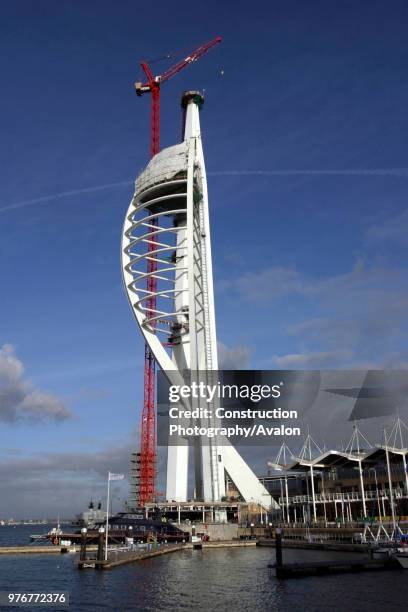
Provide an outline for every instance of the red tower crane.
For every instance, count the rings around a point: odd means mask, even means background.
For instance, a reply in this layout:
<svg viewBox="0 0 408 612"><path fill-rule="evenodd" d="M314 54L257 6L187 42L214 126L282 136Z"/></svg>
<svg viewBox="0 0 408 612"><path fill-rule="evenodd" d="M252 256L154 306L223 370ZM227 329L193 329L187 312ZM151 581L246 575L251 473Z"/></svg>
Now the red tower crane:
<svg viewBox="0 0 408 612"><path fill-rule="evenodd" d="M150 349L146 343L145 348L144 381L144 396L142 412L140 451L138 455L139 473L139 504L143 507L146 503L155 501L156 451L156 424L155 401L155 359ZM212 40L198 47L183 59L171 67L161 75L154 76L147 62L141 62L141 66L147 78L147 83L135 82L136 95L141 96L146 93L151 93L150 132L150 157L152 158L160 151L160 92L161 84L170 79L190 64L198 59L213 47L221 42L222 37L218 36ZM157 246L155 228L157 221L152 221L149 233L148 251L153 253L148 259L147 270L147 291L150 296L146 303L147 315L153 314L156 308L156 299L155 295L157 282L154 274L157 269L157 262L154 252Z"/></svg>
<svg viewBox="0 0 408 612"><path fill-rule="evenodd" d="M200 46L183 59L171 67L161 75L155 77L150 68L146 62L141 62L141 66L147 78L147 83L135 82L135 89L138 96L142 96L145 93L151 92L151 109L150 152L152 158L160 149L160 88L161 84L170 79L190 64L198 59L213 47L222 41L221 37L217 36L216 38Z"/></svg>

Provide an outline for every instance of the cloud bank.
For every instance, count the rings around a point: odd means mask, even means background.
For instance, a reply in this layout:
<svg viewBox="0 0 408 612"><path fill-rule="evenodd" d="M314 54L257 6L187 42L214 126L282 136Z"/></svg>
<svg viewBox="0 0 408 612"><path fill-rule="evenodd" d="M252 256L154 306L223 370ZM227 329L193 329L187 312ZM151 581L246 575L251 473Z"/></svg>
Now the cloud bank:
<svg viewBox="0 0 408 612"><path fill-rule="evenodd" d="M269 266L254 272L247 272L235 278L229 278L218 283L221 291L244 303L251 316L255 308L271 317L273 312L280 314L291 305L290 320L286 322L285 331L290 349L287 354L271 356L268 366L282 368L347 368L406 367L408 356L405 340L407 335L408 281L407 270L402 267L394 267L382 262L368 263L360 257L348 271L330 276L313 277L293 267ZM391 225L383 230L391 235Z"/></svg>
<svg viewBox="0 0 408 612"><path fill-rule="evenodd" d="M13 345L5 344L0 349L0 422L9 423L25 420L30 420L39 422L50 421L62 421L71 417L71 413L60 399L53 395L38 389L24 376L24 364L17 358Z"/></svg>
<svg viewBox="0 0 408 612"><path fill-rule="evenodd" d="M127 476L129 472L131 445L127 443L90 452L37 453L29 455L0 457L0 489L2 493L2 503L0 511L0 518L12 516L20 518L25 517L55 517L59 514L63 518L70 518L83 511L93 495L95 501L100 499L106 501L106 480L108 471L123 473ZM115 512L121 510L123 498L127 496L128 482L124 481L112 488Z"/></svg>

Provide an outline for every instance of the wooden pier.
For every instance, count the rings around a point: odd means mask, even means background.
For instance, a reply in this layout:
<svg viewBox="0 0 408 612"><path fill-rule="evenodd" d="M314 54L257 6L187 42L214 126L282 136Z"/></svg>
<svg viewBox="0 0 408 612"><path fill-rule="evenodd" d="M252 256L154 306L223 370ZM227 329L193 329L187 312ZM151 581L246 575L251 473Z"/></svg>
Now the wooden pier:
<svg viewBox="0 0 408 612"><path fill-rule="evenodd" d="M283 548L292 549L328 551L366 553L370 551L373 547L368 543L357 543L355 544L344 542L325 541L321 542L310 542L307 540L298 540L284 539L282 544ZM275 539L268 538L257 540L257 546L262 547L269 547L276 548L276 543Z"/></svg>
<svg viewBox="0 0 408 612"><path fill-rule="evenodd" d="M50 546L4 546L0 547L0 555L21 554L53 554L61 552L61 547L49 545Z"/></svg>
<svg viewBox="0 0 408 612"><path fill-rule="evenodd" d="M153 544L150 549L129 550L119 549L117 551L114 549L109 550L107 560L103 559L103 549L101 546L96 555L91 556L86 553L82 553L78 562L78 569L83 569L90 568L100 570L108 570L126 564L143 560L177 551L199 549L203 550L216 548L247 547L256 547L256 541L235 540L231 541L224 541L204 542L196 543L192 542L173 544Z"/></svg>
<svg viewBox="0 0 408 612"><path fill-rule="evenodd" d="M300 563L283 563L283 559L282 550L283 546L281 529L275 529L275 536L276 563L267 565L269 569L275 569L276 577L280 579L296 578L308 576L318 576L345 573L353 573L365 571L393 570L400 569L401 571L401 566L396 559L391 556L377 559L360 556L360 558L345 559L333 561L308 561Z"/></svg>
<svg viewBox="0 0 408 612"><path fill-rule="evenodd" d="M0 555L14 555L43 554L59 554L69 552L73 552L72 547L53 545L49 545L39 546L32 545L30 546L0 546ZM93 551L97 550L97 546L88 546L88 551Z"/></svg>
<svg viewBox="0 0 408 612"><path fill-rule="evenodd" d="M358 560L328 561L321 561L283 564L280 566L273 564L268 565L269 569L276 569L276 577L281 579L294 578L309 576L318 576L343 573L352 573L365 571L382 570L390 570L401 569L400 563L391 557L380 559L373 559L366 557Z"/></svg>
<svg viewBox="0 0 408 612"><path fill-rule="evenodd" d="M78 569L91 568L99 570L106 570L126 564L147 559L182 550L187 546L183 544L174 544L149 550L133 551L118 551L117 555L114 551L110 551L107 560L88 557L84 559L80 559L78 563Z"/></svg>

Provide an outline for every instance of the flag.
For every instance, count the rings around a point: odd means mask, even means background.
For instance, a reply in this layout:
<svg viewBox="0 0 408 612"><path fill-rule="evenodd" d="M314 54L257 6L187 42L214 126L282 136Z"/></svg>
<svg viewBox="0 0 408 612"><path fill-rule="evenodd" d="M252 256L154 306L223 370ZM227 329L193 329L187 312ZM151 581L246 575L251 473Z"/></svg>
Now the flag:
<svg viewBox="0 0 408 612"><path fill-rule="evenodd" d="M109 472L108 480L112 481L113 480L123 480L124 478L124 474L119 474L111 473Z"/></svg>

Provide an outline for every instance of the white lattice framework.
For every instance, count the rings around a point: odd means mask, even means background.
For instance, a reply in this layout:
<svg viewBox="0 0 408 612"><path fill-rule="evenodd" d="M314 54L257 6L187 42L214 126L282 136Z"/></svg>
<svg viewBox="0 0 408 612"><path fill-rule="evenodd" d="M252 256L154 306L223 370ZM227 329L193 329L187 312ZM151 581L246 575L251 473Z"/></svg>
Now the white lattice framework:
<svg viewBox="0 0 408 612"><path fill-rule="evenodd" d="M153 158L136 181L135 193L126 215L122 243L122 265L125 286L131 307L141 330L159 365L167 374L170 384L182 384L181 373L187 369L192 376L199 371L211 385L214 371L218 369L207 187L199 120L199 108L203 99L195 93L185 97L186 112L185 137L182 143L163 150ZM269 507L272 502L270 495L236 450L226 439L210 438L204 443L198 438L194 448L195 470L195 497L207 501L220 501L225 494L225 469L244 499ZM166 498L170 501L187 501L188 447L181 439L179 445L169 445L168 453ZM146 282L149 274L157 280L155 311L146 308L150 295ZM148 259L155 261L154 269L147 272ZM201 407L198 397L190 407ZM215 423L201 420L199 424L209 426Z"/></svg>

